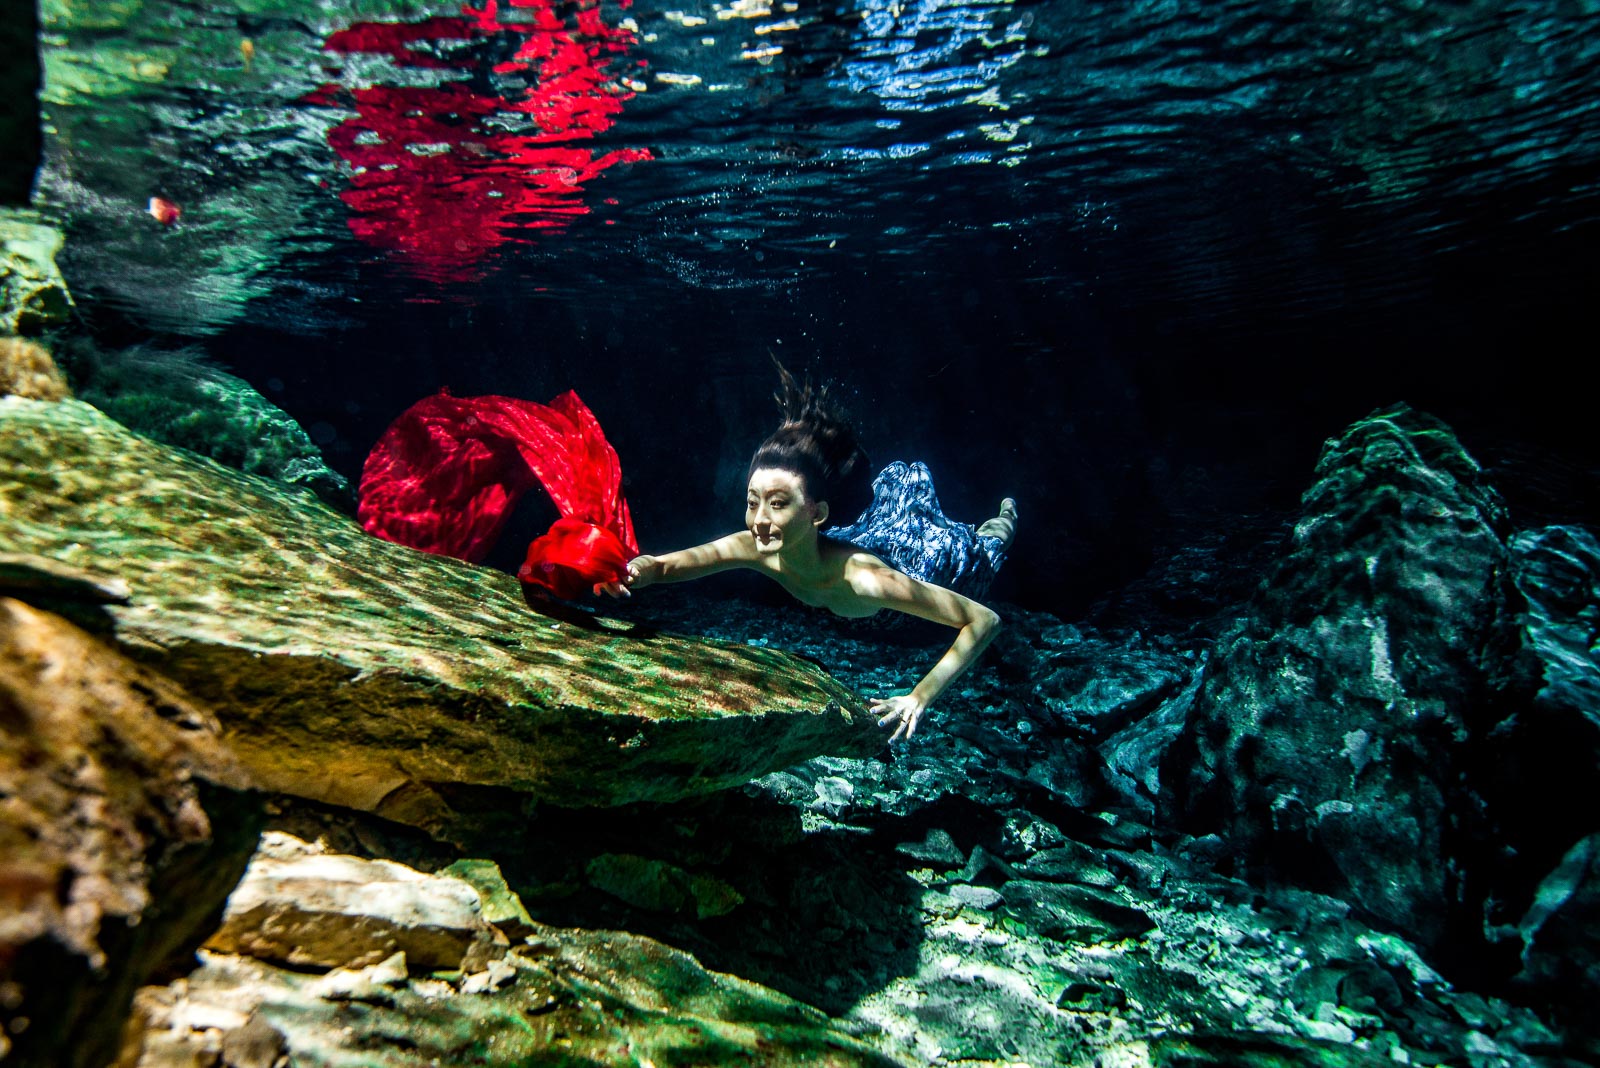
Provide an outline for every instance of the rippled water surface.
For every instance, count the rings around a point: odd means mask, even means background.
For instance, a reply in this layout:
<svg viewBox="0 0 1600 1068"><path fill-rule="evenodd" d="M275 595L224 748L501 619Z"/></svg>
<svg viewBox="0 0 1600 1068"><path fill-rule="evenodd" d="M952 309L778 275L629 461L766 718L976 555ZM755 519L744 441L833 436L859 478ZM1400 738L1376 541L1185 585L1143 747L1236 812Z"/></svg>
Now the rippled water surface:
<svg viewBox="0 0 1600 1068"><path fill-rule="evenodd" d="M585 294L615 286L775 291L805 278L914 277L925 287L972 272L974 255L1011 284L1060 296L1111 292L1125 306L1149 297L1206 306L1208 315L1306 314L1352 299L1399 302L1430 282L1429 258L1486 245L1510 255L1593 219L1600 173L1600 100L1593 90L1600 47L1600 10L1581 3L1131 3L769 0L624 6L539 0L481 7L417 3L242 4L237 10L154 0L106 6L46 5L49 162L41 193L80 233L72 263L83 285L176 332L208 333L238 316L300 317L309 331L372 283L362 268L381 263L417 299L466 299L472 285L508 280L530 292ZM143 213L151 195L181 206L181 226L165 229Z"/></svg>
<svg viewBox="0 0 1600 1068"><path fill-rule="evenodd" d="M1402 399L1448 419L1485 455L1506 442L1577 451L1578 482L1556 478L1544 501L1600 502L1582 392L1562 387L1600 277L1591 255L1600 200L1600 6L1564 0L1520 2L837 0L714 0L672 4L539 0L474 5L380 2L198 4L131 0L88 7L52 0L44 5L47 150L37 201L69 231L62 263L88 321L103 337L199 342L300 420L348 477L395 413L438 388L543 399L576 387L601 416L622 457L646 539L704 535L687 516L735 522L738 467L768 418L769 351L847 382L875 459L928 459L952 514L977 519L1004 493L1022 498L1048 533L1019 542L1020 596L1057 608L1137 573L1188 511L1292 503L1324 438L1374 408ZM153 196L182 212L167 225L149 213Z"/></svg>

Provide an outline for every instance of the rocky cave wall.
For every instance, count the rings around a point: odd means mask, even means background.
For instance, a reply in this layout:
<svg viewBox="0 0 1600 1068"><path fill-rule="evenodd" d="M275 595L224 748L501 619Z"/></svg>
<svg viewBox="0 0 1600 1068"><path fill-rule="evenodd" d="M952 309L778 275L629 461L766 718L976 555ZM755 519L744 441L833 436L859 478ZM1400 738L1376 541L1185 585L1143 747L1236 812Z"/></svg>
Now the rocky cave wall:
<svg viewBox="0 0 1600 1068"><path fill-rule="evenodd" d="M41 73L37 42L39 20L36 0L0 0L0 147L0 206L25 206L29 202L41 156L43 140L38 107Z"/></svg>

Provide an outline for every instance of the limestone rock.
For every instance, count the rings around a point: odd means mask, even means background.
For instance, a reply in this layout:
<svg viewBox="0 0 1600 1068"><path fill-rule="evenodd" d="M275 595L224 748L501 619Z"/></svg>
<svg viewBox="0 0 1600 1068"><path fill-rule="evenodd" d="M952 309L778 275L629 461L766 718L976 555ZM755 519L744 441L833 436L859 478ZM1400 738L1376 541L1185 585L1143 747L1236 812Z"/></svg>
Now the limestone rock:
<svg viewBox="0 0 1600 1068"><path fill-rule="evenodd" d="M73 301L55 261L63 242L61 233L38 219L33 213L23 210L0 210L0 333L35 335L50 327L65 324L72 311Z"/></svg>
<svg viewBox="0 0 1600 1068"><path fill-rule="evenodd" d="M1487 918L1509 948L1520 950L1520 981L1540 985L1548 995L1586 1005L1600 995L1600 943L1594 935L1600 887L1600 820L1592 802L1592 788L1600 763L1600 542L1585 529L1557 526L1522 532L1512 540L1513 576L1522 600L1522 666L1527 677L1515 679L1503 706L1511 713L1489 730L1482 788L1496 831L1493 881L1484 893L1492 902Z"/></svg>
<svg viewBox="0 0 1600 1068"><path fill-rule="evenodd" d="M138 1015L124 1048L123 1068L165 1068L169 1065L211 1063L231 1050L263 1061L285 1056L294 1064L360 1063L375 1068L408 1068L421 1064L475 1064L493 1068L546 1064L629 1065L656 1063L871 1066L885 1068L901 1063L846 1032L816 1010L752 983L704 970L691 956L645 938L619 932L585 932L533 924L529 938L459 983L417 975L417 964L400 953L362 968L309 976L256 958L207 951L200 969L165 987L150 987L140 993ZM368 864L354 857L315 854L281 840L268 842L265 854L295 851L328 864ZM390 872L390 880L462 885L450 878Z"/></svg>
<svg viewBox="0 0 1600 1068"><path fill-rule="evenodd" d="M110 1060L136 987L206 938L255 841L259 807L242 769L221 743L216 719L183 692L65 621L15 600L0 598L0 1031L14 1044L7 1065L99 1068Z"/></svg>
<svg viewBox="0 0 1600 1068"><path fill-rule="evenodd" d="M658 912L691 914L701 919L727 914L743 902L742 895L714 877L691 873L663 861L631 855L603 854L592 859L586 867L586 874L591 885L636 907Z"/></svg>
<svg viewBox="0 0 1600 1068"><path fill-rule="evenodd" d="M540 616L526 607L513 577L378 540L306 495L151 442L79 402L44 403L0 398L0 465L17 474L0 486L0 535L12 548L126 580L132 603L111 609L117 641L219 708L234 749L267 789L371 812L443 834L458 824L452 802L478 786L514 791L531 800L575 807L675 799L730 787L824 752L868 754L882 746L882 734L857 698L818 667L775 650L672 637L597 618L589 628Z"/></svg>
<svg viewBox="0 0 1600 1068"><path fill-rule="evenodd" d="M1242 621L1218 642L1180 738L1168 750L1161 766L1162 814L1168 821L1196 834L1220 833L1253 871L1336 894L1428 946L1440 943L1449 924L1442 903L1453 898L1452 827L1470 724L1486 683L1486 663L1498 641L1506 594L1505 508L1445 424L1401 405L1372 414L1326 445L1287 554ZM1454 919L1469 929L1474 919L1461 915Z"/></svg>
<svg viewBox="0 0 1600 1068"><path fill-rule="evenodd" d="M1178 694L1193 676L1193 667L1178 657L1160 651L1136 648L1081 633L1041 654L1035 670L1034 688L1039 706L1064 730L1074 736L1101 739L1140 721L1165 702Z"/></svg>
<svg viewBox="0 0 1600 1068"><path fill-rule="evenodd" d="M479 895L470 884L447 876L428 876L393 862L326 853L291 835L269 830L228 905L221 926L205 945L213 951L240 954L299 968L367 968L403 952L409 965L422 971L477 971L504 953L507 939L484 920Z"/></svg>
<svg viewBox="0 0 1600 1068"><path fill-rule="evenodd" d="M297 422L248 383L212 364L200 349L160 349L149 345L111 351L80 340L62 346L61 361L73 377L79 397L141 435L207 456L227 466L310 490L331 506L348 513L355 512L355 495L345 479L327 466L315 441Z"/></svg>
<svg viewBox="0 0 1600 1068"><path fill-rule="evenodd" d="M534 922L518 896L511 890L497 864L490 860L479 858L468 858L453 862L442 870L441 874L459 879L473 887L478 893L482 906L482 917L513 940L519 940L533 930Z"/></svg>
<svg viewBox="0 0 1600 1068"><path fill-rule="evenodd" d="M1524 943L1524 969L1518 977L1522 982L1558 991L1575 1004L1591 1006L1596 993L1600 991L1600 834L1589 835L1575 845L1539 887L1533 904L1519 925Z"/></svg>
<svg viewBox="0 0 1600 1068"><path fill-rule="evenodd" d="M72 395L65 378L44 346L31 340L13 337L0 337L0 396L12 395L38 400L60 400Z"/></svg>
<svg viewBox="0 0 1600 1068"><path fill-rule="evenodd" d="M1524 644L1537 660L1539 678L1536 699L1546 708L1563 709L1587 722L1592 738L1600 737L1600 661L1595 653L1600 644L1600 541L1583 528L1556 526L1521 532L1512 541L1515 585L1525 601Z"/></svg>
<svg viewBox="0 0 1600 1068"><path fill-rule="evenodd" d="M1111 894L1082 886L1022 879L1005 882L1001 890L1009 910L1020 920L1046 937L1065 942L1092 943L1120 939L1144 933L1155 925L1150 917L1141 910L1127 906Z"/></svg>

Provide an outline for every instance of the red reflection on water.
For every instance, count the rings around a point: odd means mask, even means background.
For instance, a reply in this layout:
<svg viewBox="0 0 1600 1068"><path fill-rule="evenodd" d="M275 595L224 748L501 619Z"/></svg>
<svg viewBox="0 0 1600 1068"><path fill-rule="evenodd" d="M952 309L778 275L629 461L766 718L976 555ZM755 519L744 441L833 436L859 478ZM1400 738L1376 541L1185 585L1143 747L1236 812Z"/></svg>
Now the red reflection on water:
<svg viewBox="0 0 1600 1068"><path fill-rule="evenodd" d="M610 128L631 96L606 75L607 65L635 42L632 31L605 25L596 0L561 5L571 16L558 15L552 0L511 0L517 18L501 22L497 0L480 9L463 7L463 16L434 18L412 24L362 23L331 35L323 46L331 52L386 55L404 67L461 70L469 78L434 87L373 86L354 90L327 84L306 97L309 103L352 109L357 114L328 133L329 146L351 167L350 186L340 197L352 211L348 224L359 239L397 254L422 275L440 281L470 280L482 257L524 231L561 228L571 217L589 212L581 196L583 184L613 164L652 159L645 149L621 149L599 154L573 144ZM507 132L498 125L528 129L530 119L534 132Z"/></svg>

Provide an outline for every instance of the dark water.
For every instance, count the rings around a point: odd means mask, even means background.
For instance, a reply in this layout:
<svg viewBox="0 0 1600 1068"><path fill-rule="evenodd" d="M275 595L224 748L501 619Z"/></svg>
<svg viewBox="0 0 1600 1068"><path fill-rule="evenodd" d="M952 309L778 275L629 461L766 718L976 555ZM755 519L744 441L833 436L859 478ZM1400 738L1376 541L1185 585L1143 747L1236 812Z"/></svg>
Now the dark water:
<svg viewBox="0 0 1600 1068"><path fill-rule="evenodd" d="M1070 615L1217 518L1292 506L1323 439L1377 406L1401 399L1450 420L1485 459L1534 467L1521 507L1592 518L1598 502L1586 396L1569 377L1588 347L1600 174L1600 11L1581 3L973 3L798 0L793 4L472 9L427 5L260 9L251 15L169 2L72 22L46 12L48 156L39 198L72 234L62 265L106 340L196 341L314 431L333 465L351 477L389 418L438 387L542 399L575 387L597 412L620 453L644 544L660 548L732 527L743 457L769 421L770 353L846 385L874 460L926 459L952 515L977 521L1009 493L1028 522L999 595ZM79 91L96 53L135 72ZM180 203L184 217L166 229L141 212L152 194Z"/></svg>

